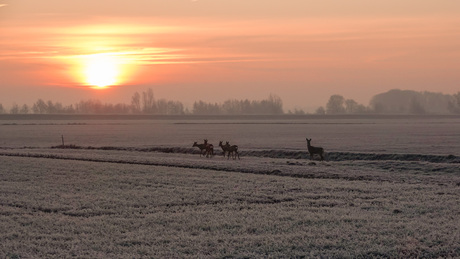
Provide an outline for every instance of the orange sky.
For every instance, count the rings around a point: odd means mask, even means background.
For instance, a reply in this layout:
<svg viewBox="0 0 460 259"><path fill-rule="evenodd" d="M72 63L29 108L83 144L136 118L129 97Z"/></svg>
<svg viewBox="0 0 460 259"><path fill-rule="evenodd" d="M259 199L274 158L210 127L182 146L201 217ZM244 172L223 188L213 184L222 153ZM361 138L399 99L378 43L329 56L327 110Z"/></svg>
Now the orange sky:
<svg viewBox="0 0 460 259"><path fill-rule="evenodd" d="M262 99L273 93L279 95L285 103L285 109L301 108L310 111L326 103L330 95L339 94L367 105L373 95L395 88L450 93L460 92L460 1L429 1L425 0L385 1L352 0L348 1L325 0L321 1L299 0L280 1L270 0L135 0L131 1L111 0L82 0L75 2L51 0L36 1L16 0L0 0L0 103L8 107L14 102L31 104L39 98L70 104L91 98L97 98L107 102L129 102L134 92L152 88L157 98L178 100L189 106L196 100L219 102L229 99ZM112 85L104 89L95 89L94 82L105 82Z"/></svg>

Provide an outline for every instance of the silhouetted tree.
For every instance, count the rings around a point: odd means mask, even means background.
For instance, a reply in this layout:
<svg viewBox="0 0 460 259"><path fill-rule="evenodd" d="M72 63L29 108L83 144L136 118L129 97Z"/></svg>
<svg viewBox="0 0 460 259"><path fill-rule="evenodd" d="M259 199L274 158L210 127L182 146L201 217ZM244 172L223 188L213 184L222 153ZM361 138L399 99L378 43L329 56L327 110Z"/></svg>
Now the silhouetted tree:
<svg viewBox="0 0 460 259"><path fill-rule="evenodd" d="M454 94L448 104L448 109L451 113L456 114L460 114L460 92L456 93L458 94Z"/></svg>
<svg viewBox="0 0 460 259"><path fill-rule="evenodd" d="M345 99L343 96L339 95L332 95L329 100L326 106L326 110L327 114L343 114L345 113L345 109L344 105Z"/></svg>
<svg viewBox="0 0 460 259"><path fill-rule="evenodd" d="M158 100L156 105L157 107L157 114L163 115L167 115L168 113L168 101L165 99L162 99Z"/></svg>
<svg viewBox="0 0 460 259"><path fill-rule="evenodd" d="M21 108L19 112L19 113L23 114L27 114L29 113L29 109L28 105L24 104Z"/></svg>
<svg viewBox="0 0 460 259"><path fill-rule="evenodd" d="M19 110L19 105L15 103L14 103L11 108L10 110L10 114L19 114L20 108Z"/></svg>
<svg viewBox="0 0 460 259"><path fill-rule="evenodd" d="M413 97L410 102L409 111L412 114L425 114L426 112L424 108L417 99L416 97Z"/></svg>
<svg viewBox="0 0 460 259"><path fill-rule="evenodd" d="M138 92L134 92L136 93L132 96L131 102L133 113L140 113L141 111L141 98L139 93Z"/></svg>
<svg viewBox="0 0 460 259"><path fill-rule="evenodd" d="M181 115L185 114L184 109L184 107L182 103L178 101L168 101L167 108L168 106L167 113L169 115Z"/></svg>
<svg viewBox="0 0 460 259"><path fill-rule="evenodd" d="M251 106L251 102L247 99L243 100L245 101L240 101L241 109L241 113L244 114L252 114L254 113L252 109L254 108Z"/></svg>
<svg viewBox="0 0 460 259"><path fill-rule="evenodd" d="M32 108L32 109L35 114L43 114L47 113L48 108L46 103L41 99L38 99L36 103L35 102Z"/></svg>
<svg viewBox="0 0 460 259"><path fill-rule="evenodd" d="M140 113L141 111L141 95L137 92L135 92L133 96L131 98L131 104L133 111L133 113Z"/></svg>
<svg viewBox="0 0 460 259"><path fill-rule="evenodd" d="M325 111L324 107L320 106L322 107L320 107L314 112L318 115L325 115L326 113L326 109Z"/></svg>
<svg viewBox="0 0 460 259"><path fill-rule="evenodd" d="M269 114L283 114L283 104L282 99L278 96L274 94L270 94L268 100L268 101Z"/></svg>
<svg viewBox="0 0 460 259"><path fill-rule="evenodd" d="M357 113L359 105L356 101L351 99L347 99L346 101L345 99L345 112L348 114L352 114Z"/></svg>
<svg viewBox="0 0 460 259"><path fill-rule="evenodd" d="M150 87L146 92L142 92L142 96L143 112L149 114L154 114L156 111L156 105L153 91Z"/></svg>
<svg viewBox="0 0 460 259"><path fill-rule="evenodd" d="M370 105L373 111L377 113L412 114L424 114L428 113L435 114L443 114L452 113L453 107L453 96L440 93L426 92L418 92L410 90L404 90L394 89L387 92L376 95L371 99Z"/></svg>
<svg viewBox="0 0 460 259"><path fill-rule="evenodd" d="M260 101L256 101L242 100L241 101L235 100L228 100L221 104L215 103L207 103L202 101L198 101L194 103L192 113L198 115L208 114L209 115L226 115L249 114L283 114L282 102L281 98L275 95L271 94L268 98Z"/></svg>
<svg viewBox="0 0 460 259"><path fill-rule="evenodd" d="M71 105L64 107L63 113L70 114L74 114L75 112L74 106L71 104Z"/></svg>
<svg viewBox="0 0 460 259"><path fill-rule="evenodd" d="M240 101L234 100L226 100L222 105L222 110L224 114L234 115L237 114L242 114L242 104Z"/></svg>
<svg viewBox="0 0 460 259"><path fill-rule="evenodd" d="M288 114L299 115L304 115L306 114L304 110L295 108L294 111L289 110L288 113Z"/></svg>

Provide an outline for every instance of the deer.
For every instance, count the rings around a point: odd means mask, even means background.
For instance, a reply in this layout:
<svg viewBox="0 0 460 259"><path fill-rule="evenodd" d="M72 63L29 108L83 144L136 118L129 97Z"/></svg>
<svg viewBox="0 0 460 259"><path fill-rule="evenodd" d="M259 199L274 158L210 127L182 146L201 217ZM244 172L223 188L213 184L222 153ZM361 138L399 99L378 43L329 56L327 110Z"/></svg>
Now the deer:
<svg viewBox="0 0 460 259"><path fill-rule="evenodd" d="M240 158L238 151L238 146L236 145L230 145L228 141L227 140L225 147L226 145L226 149L228 153L228 160L230 156L230 154L232 154L232 158L235 160L237 156L239 160Z"/></svg>
<svg viewBox="0 0 460 259"><path fill-rule="evenodd" d="M208 144L208 140L206 139L204 139L204 144L206 148L206 155L207 159L209 157L213 157L214 155L213 149L213 145L212 144Z"/></svg>
<svg viewBox="0 0 460 259"><path fill-rule="evenodd" d="M205 143L201 144L199 144L196 142L195 141L192 147L198 147L200 150L200 158L203 154L204 156L203 151L207 152L206 151L207 145Z"/></svg>
<svg viewBox="0 0 460 259"><path fill-rule="evenodd" d="M223 156L225 159L225 155L227 151L228 153L227 146L228 145L223 145L222 143L224 142L222 141L219 142L219 147L221 147L223 152Z"/></svg>
<svg viewBox="0 0 460 259"><path fill-rule="evenodd" d="M322 162L324 159L323 155L324 153L324 149L321 147L317 147L311 146L311 139L306 138L308 151L310 155L310 160L312 159L314 154L316 154L320 155Z"/></svg>

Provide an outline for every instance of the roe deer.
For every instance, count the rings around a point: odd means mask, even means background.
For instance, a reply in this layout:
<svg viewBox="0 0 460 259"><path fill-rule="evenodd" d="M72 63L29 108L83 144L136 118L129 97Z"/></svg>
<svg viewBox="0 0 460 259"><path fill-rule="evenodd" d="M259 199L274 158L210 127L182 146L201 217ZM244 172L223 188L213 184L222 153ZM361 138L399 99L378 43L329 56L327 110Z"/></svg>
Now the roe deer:
<svg viewBox="0 0 460 259"><path fill-rule="evenodd" d="M219 147L221 147L223 152L223 156L224 158L227 151L228 153L227 146L228 145L223 145L222 143L224 142L222 141L219 142Z"/></svg>
<svg viewBox="0 0 460 259"><path fill-rule="evenodd" d="M213 157L214 155L213 149L213 145L212 144L208 144L208 140L206 139L204 139L204 144L206 147L206 157Z"/></svg>
<svg viewBox="0 0 460 259"><path fill-rule="evenodd" d="M195 141L192 147L198 147L200 150L200 158L203 154L204 156L203 151L207 152L206 151L206 144L199 144L196 142Z"/></svg>
<svg viewBox="0 0 460 259"><path fill-rule="evenodd" d="M308 151L310 155L310 160L312 159L314 154L316 154L320 155L322 161L324 160L323 156L324 150L322 147L317 147L311 146L310 141L311 143L311 139L306 138L307 143Z"/></svg>
<svg viewBox="0 0 460 259"><path fill-rule="evenodd" d="M232 158L235 159L236 159L237 156L239 160L240 158L238 151L238 146L236 145L230 145L228 141L227 140L225 147L226 145L226 147L228 154L228 160L230 156L230 154L232 154Z"/></svg>

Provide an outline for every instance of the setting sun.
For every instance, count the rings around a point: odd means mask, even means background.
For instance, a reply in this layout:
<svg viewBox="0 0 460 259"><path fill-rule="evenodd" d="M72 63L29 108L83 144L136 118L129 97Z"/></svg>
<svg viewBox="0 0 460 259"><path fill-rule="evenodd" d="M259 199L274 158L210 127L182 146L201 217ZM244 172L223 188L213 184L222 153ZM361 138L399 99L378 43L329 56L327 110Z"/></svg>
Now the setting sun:
<svg viewBox="0 0 460 259"><path fill-rule="evenodd" d="M107 54L95 54L93 55L89 55L85 57L84 68L84 74L85 80L88 85L94 86L98 88L104 88L112 85L116 85L119 77L120 71L117 60L113 55Z"/></svg>

